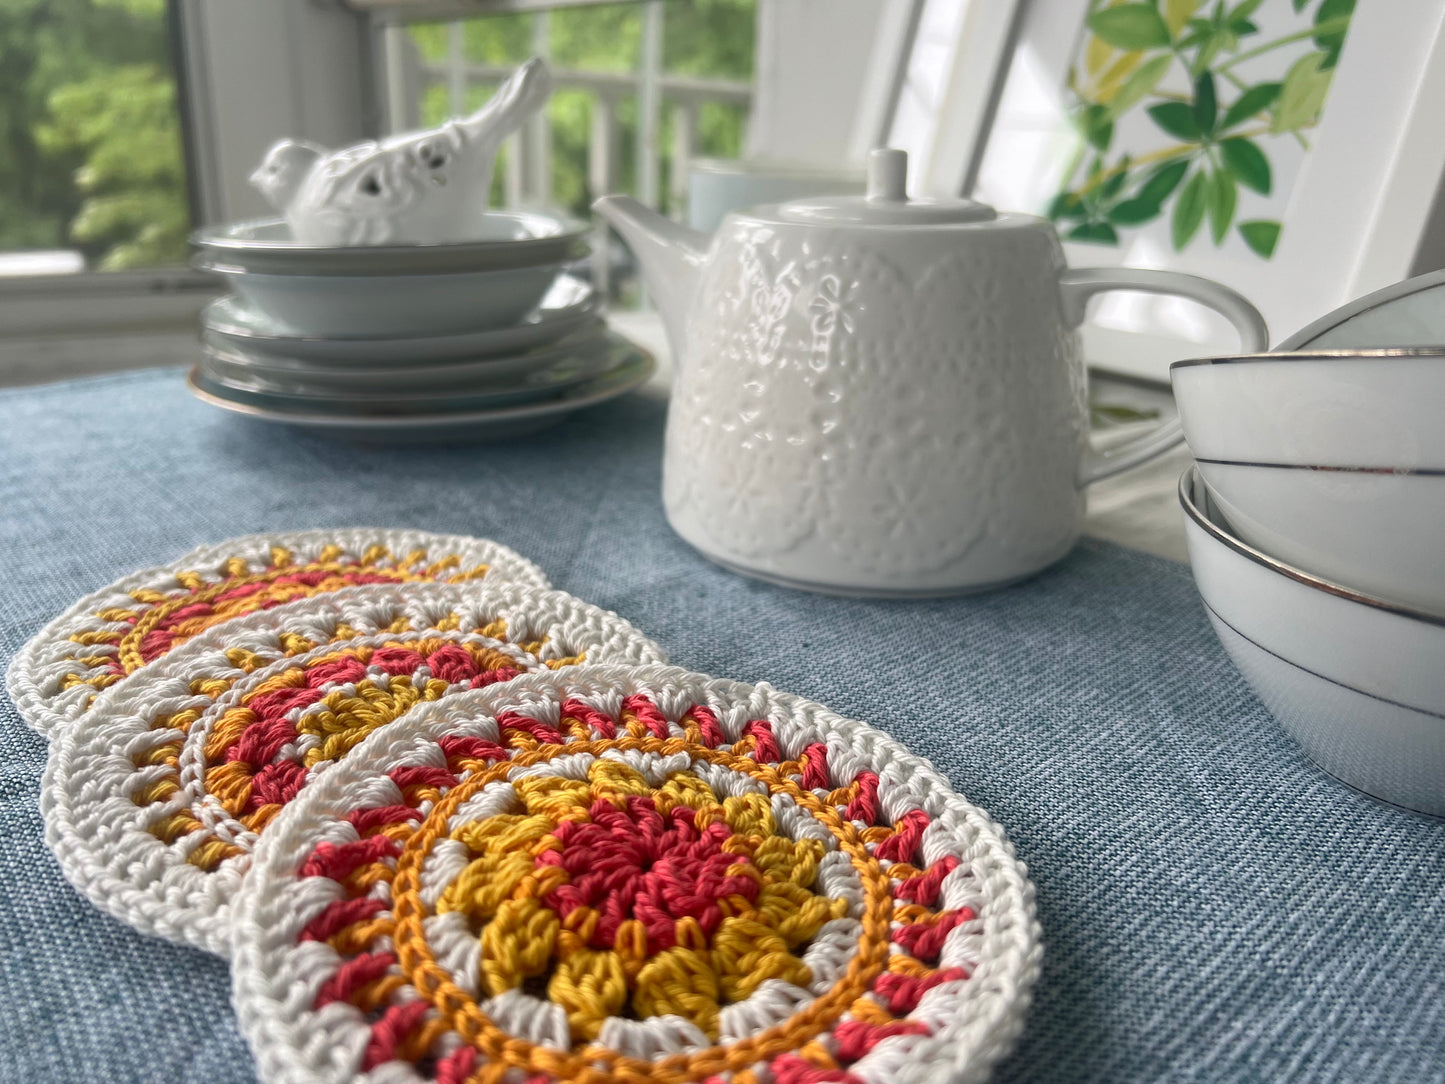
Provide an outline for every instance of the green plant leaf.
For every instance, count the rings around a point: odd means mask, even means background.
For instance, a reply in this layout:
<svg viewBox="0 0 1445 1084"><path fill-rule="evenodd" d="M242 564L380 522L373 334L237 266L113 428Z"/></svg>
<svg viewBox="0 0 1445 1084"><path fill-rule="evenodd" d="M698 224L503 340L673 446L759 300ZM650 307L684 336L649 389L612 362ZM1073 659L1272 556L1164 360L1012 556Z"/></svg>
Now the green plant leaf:
<svg viewBox="0 0 1445 1084"><path fill-rule="evenodd" d="M1355 0L1323 0L1315 15L1315 28L1314 43L1325 53L1324 68L1332 69L1338 60L1355 6Z"/></svg>
<svg viewBox="0 0 1445 1084"><path fill-rule="evenodd" d="M1330 85L1332 70L1325 65L1326 53L1312 52L1301 57L1290 67L1283 81L1271 128L1272 133L1295 131L1313 126L1318 120Z"/></svg>
<svg viewBox="0 0 1445 1084"><path fill-rule="evenodd" d="M1062 219L1083 218L1086 212L1075 193L1069 191L1065 191L1057 194L1051 201L1047 208L1045 213L1048 218L1055 221Z"/></svg>
<svg viewBox="0 0 1445 1084"><path fill-rule="evenodd" d="M1236 101L1229 106L1218 129L1225 131L1251 118L1271 106L1280 97L1281 83L1269 82L1251 87L1244 91Z"/></svg>
<svg viewBox="0 0 1445 1084"><path fill-rule="evenodd" d="M1181 160L1163 165L1154 171L1136 195L1136 199L1160 205L1172 194L1182 180L1189 167L1188 160Z"/></svg>
<svg viewBox="0 0 1445 1084"><path fill-rule="evenodd" d="M1119 4L1093 13L1086 19L1086 25L1094 34L1116 48L1126 50L1139 50L1169 46L1171 42L1169 30L1163 18L1152 3L1133 2Z"/></svg>
<svg viewBox="0 0 1445 1084"><path fill-rule="evenodd" d="M1229 11L1228 18L1230 22L1247 19L1262 5L1263 0L1244 0Z"/></svg>
<svg viewBox="0 0 1445 1084"><path fill-rule="evenodd" d="M1237 185L1233 176L1227 171L1216 171L1211 176L1207 205L1211 234L1216 246L1220 245L1226 236L1234 215L1237 201Z"/></svg>
<svg viewBox="0 0 1445 1084"><path fill-rule="evenodd" d="M1122 226L1135 226L1153 219L1161 213L1161 203L1139 196L1122 202L1112 208L1108 214L1109 223Z"/></svg>
<svg viewBox="0 0 1445 1084"><path fill-rule="evenodd" d="M1238 229L1242 237L1250 249L1265 259L1270 259L1276 247L1281 229L1281 222L1263 219L1239 223Z"/></svg>
<svg viewBox="0 0 1445 1084"><path fill-rule="evenodd" d="M1083 223L1073 228L1066 236L1067 240L1113 245L1118 245L1118 235L1112 226L1104 222Z"/></svg>
<svg viewBox="0 0 1445 1084"><path fill-rule="evenodd" d="M1194 112L1190 106L1180 102L1165 102L1147 108L1147 112L1157 125L1167 133L1187 142L1198 142L1202 133L1195 119Z"/></svg>
<svg viewBox="0 0 1445 1084"><path fill-rule="evenodd" d="M1150 60L1135 70L1119 88L1109 103L1109 112L1112 119L1119 117L1152 92L1173 61L1170 55L1163 55Z"/></svg>
<svg viewBox="0 0 1445 1084"><path fill-rule="evenodd" d="M1217 98L1212 74L1207 71L1199 76L1195 84L1195 97L1193 107L1194 120L1203 134L1209 134L1213 132L1217 116Z"/></svg>
<svg viewBox="0 0 1445 1084"><path fill-rule="evenodd" d="M1126 155L1116 166L1116 172L1100 186L1099 193L1101 200L1111 200L1119 194L1129 179L1129 172L1130 158Z"/></svg>
<svg viewBox="0 0 1445 1084"><path fill-rule="evenodd" d="M1263 195L1270 194L1272 182L1271 170L1268 159L1255 143L1243 137L1233 137L1220 142L1219 147L1225 166L1240 183Z"/></svg>
<svg viewBox="0 0 1445 1084"><path fill-rule="evenodd" d="M1209 182L1204 172L1200 171L1192 175L1181 191L1175 203L1171 221L1171 239L1175 251L1182 251L1197 232L1204 218L1209 189Z"/></svg>
<svg viewBox="0 0 1445 1084"><path fill-rule="evenodd" d="M1297 13L1303 10L1312 0L1292 0L1292 4L1293 10Z"/></svg>
<svg viewBox="0 0 1445 1084"><path fill-rule="evenodd" d="M1184 29L1199 6L1199 0L1165 0L1163 13L1166 27L1172 35L1177 35Z"/></svg>
<svg viewBox="0 0 1445 1084"><path fill-rule="evenodd" d="M1093 103L1086 106L1077 116L1076 122L1081 135L1089 145L1102 152L1107 150L1113 133L1113 123L1108 107L1097 103Z"/></svg>

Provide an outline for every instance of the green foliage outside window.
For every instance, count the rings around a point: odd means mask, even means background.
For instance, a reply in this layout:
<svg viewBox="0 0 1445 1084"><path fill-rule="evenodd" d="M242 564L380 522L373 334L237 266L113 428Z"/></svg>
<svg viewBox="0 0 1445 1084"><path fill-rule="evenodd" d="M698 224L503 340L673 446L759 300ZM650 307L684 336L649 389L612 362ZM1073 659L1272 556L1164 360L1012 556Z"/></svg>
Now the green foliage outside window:
<svg viewBox="0 0 1445 1084"><path fill-rule="evenodd" d="M69 248L82 250L89 266L107 269L183 262L188 219L183 160L166 32L165 0L0 0L0 249Z"/></svg>
<svg viewBox="0 0 1445 1084"><path fill-rule="evenodd" d="M755 0L678 0L665 6L663 25L663 67L666 73L750 81L753 68ZM633 73L641 66L642 10L638 3L558 9L549 13L551 61L558 68ZM548 107L553 136L553 195L556 203L576 214L585 214L593 197L586 180L593 95L584 91L558 90ZM519 14L472 18L464 24L465 57L471 63L513 66L527 59L533 52L533 15ZM699 110L695 136L698 155L730 157L741 154L746 110L739 106L708 101ZM629 94L617 103L619 139L618 181L621 190L636 191L637 99ZM444 24L421 24L411 29L422 56L429 62L443 63L449 55L449 28ZM451 114L449 88L435 84L427 88L420 113L423 125L439 124ZM665 100L659 132L662 198L666 209L671 168L671 115ZM476 109L492 94L494 86L469 86L466 109ZM503 169L494 176L493 202L500 202Z"/></svg>

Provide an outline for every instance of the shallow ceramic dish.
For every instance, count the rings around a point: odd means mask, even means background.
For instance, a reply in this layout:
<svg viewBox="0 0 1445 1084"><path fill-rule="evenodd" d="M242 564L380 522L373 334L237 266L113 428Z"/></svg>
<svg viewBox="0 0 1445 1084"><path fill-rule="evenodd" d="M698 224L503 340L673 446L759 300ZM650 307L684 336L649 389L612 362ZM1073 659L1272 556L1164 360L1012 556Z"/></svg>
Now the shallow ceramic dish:
<svg viewBox="0 0 1445 1084"><path fill-rule="evenodd" d="M479 441L506 439L541 429L585 408L605 403L643 385L652 373L656 363L651 355L629 344L619 344L619 364L544 401L490 410L459 410L397 415L339 414L300 409L285 409L240 401L224 390L208 383L199 369L193 369L186 379L190 390L201 400L234 413L272 423L322 431L343 438L372 443L407 443L468 440Z"/></svg>
<svg viewBox="0 0 1445 1084"><path fill-rule="evenodd" d="M420 365L395 364L358 366L320 365L307 361L242 350L208 333L202 335L203 345L211 356L221 355L237 371L272 382L305 384L317 390L371 393L442 391L463 388L522 384L530 378L565 365L583 364L593 371L602 367L610 343L604 322L600 321L548 346L516 353Z"/></svg>
<svg viewBox="0 0 1445 1084"><path fill-rule="evenodd" d="M1265 552L1308 571L1390 601L1445 615L1445 471L1386 472L1255 465L1199 460L1199 469L1225 519L1243 540Z"/></svg>
<svg viewBox="0 0 1445 1084"><path fill-rule="evenodd" d="M1360 298L1324 316L1282 342L1276 349L1283 351L1348 348L1434 346L1445 344L1445 270L1439 270L1397 283Z"/></svg>
<svg viewBox="0 0 1445 1084"><path fill-rule="evenodd" d="M401 373L389 384L338 379L333 371L322 371L320 380L311 380L310 375L269 369L244 356L206 345L201 370L215 383L237 391L283 399L362 409L401 407L430 410L459 406L464 401L476 409L539 398L601 373L617 363L617 349L600 337L573 349L552 352L519 371L496 373L491 365L457 365L421 370L424 374L435 374L432 379L415 380L410 373ZM361 370L368 378L377 375L374 370Z"/></svg>
<svg viewBox="0 0 1445 1084"><path fill-rule="evenodd" d="M1363 469L1375 471L1433 471L1445 469L1445 426L1441 422L1441 404L1445 402L1445 349L1397 349L1248 354L1175 362L1171 367L1172 385L1186 439L1195 458L1234 463Z"/></svg>
<svg viewBox="0 0 1445 1084"><path fill-rule="evenodd" d="M480 240L447 244L380 245L324 247L310 246L293 241L286 223L278 218L251 220L200 229L190 239L206 260L258 273L343 275L426 274L504 270L540 264L554 265L587 255L589 226L577 220L534 212L497 210L488 213L483 221L490 235Z"/></svg>
<svg viewBox="0 0 1445 1084"><path fill-rule="evenodd" d="M1180 479L1179 498L1186 515L1187 540L1194 576L1210 619L1227 651L1267 708L1315 761L1340 780L1387 801L1437 816L1445 816L1445 645L1445 618L1389 604L1286 565L1235 537L1211 503L1193 467Z"/></svg>
<svg viewBox="0 0 1445 1084"><path fill-rule="evenodd" d="M453 334L391 337L323 337L289 334L233 296L219 298L208 305L202 315L203 328L232 348L250 354L265 353L309 363L389 366L510 354L550 344L586 327L601 327L601 298L590 284L565 274L552 285L536 310L512 326Z"/></svg>
<svg viewBox="0 0 1445 1084"><path fill-rule="evenodd" d="M202 262L197 268L222 278L246 305L260 312L281 329L306 336L347 337L373 336L394 337L451 334L509 327L524 319L540 302L560 274L561 264L546 264L503 270L424 274L332 275L254 273L235 266Z"/></svg>

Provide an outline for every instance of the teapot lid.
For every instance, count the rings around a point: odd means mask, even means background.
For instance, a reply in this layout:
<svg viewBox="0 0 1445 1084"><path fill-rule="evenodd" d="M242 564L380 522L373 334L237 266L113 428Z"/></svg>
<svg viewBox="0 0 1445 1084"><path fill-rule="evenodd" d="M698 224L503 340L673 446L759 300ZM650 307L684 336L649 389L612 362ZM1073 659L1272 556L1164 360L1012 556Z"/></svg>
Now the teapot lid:
<svg viewBox="0 0 1445 1084"><path fill-rule="evenodd" d="M881 148L869 152L866 196L824 196L800 199L783 204L777 209L781 218L791 222L832 225L876 225L921 226L958 224L988 221L998 217L993 208L979 202L962 198L937 199L927 198L909 199L906 193L907 151Z"/></svg>

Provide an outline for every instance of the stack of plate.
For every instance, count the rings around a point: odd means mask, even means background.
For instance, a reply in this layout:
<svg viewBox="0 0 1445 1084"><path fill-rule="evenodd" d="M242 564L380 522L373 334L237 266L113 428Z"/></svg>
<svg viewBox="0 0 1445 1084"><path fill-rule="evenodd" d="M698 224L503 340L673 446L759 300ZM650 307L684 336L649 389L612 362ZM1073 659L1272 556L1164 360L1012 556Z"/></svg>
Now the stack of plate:
<svg viewBox="0 0 1445 1084"><path fill-rule="evenodd" d="M589 285L565 273L566 264L587 253L585 225L531 212L498 212L491 216L495 237L453 244L322 248L294 243L282 221L245 222L198 231L199 267L226 280L234 293L209 305L203 317L204 359L189 378L198 397L232 411L271 421L377 436L436 434L501 437L530 429L624 393L645 381L653 369L653 358L607 329L600 315L600 300Z"/></svg>

